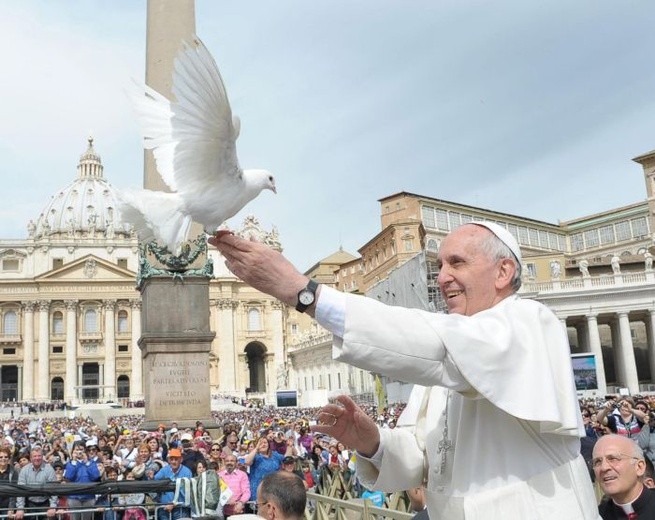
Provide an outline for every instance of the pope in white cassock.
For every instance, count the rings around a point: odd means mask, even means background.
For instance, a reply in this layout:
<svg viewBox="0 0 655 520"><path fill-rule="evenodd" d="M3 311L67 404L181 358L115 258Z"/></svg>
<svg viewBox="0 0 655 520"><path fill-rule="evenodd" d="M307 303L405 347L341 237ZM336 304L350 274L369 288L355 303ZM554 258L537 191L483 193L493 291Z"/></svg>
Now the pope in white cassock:
<svg viewBox="0 0 655 520"><path fill-rule="evenodd" d="M264 246L224 233L208 240L224 254L228 268L250 285L310 314L334 334L334 358L362 368L428 387L412 393L413 428L380 429L348 396L339 396L339 402L323 407L315 430L331 435L358 451L357 471L363 484L376 490L395 491L425 485L429 515L432 520L501 520L516 519L555 520L598 520L598 510L589 475L580 453L579 438L585 434L577 402L566 333L556 316L542 304L519 298L521 254L517 242L507 230L490 222L463 225L444 239L438 257L440 267L438 283L449 309L449 315L387 306L374 300L342 293L309 281L278 253Z"/></svg>

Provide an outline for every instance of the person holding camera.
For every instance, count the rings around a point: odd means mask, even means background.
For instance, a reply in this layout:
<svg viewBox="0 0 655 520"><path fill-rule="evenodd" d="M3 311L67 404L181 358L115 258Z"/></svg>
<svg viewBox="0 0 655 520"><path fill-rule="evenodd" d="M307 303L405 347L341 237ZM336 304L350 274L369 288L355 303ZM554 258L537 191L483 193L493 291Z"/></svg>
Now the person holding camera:
<svg viewBox="0 0 655 520"><path fill-rule="evenodd" d="M73 446L71 459L66 465L64 473L64 478L67 482L76 483L83 483L96 482L100 480L100 475L97 462L89 458L86 452L86 447L84 441L76 441ZM70 495L67 503L69 508L74 509L89 509L95 506L96 500L95 494L83 494ZM72 520L92 520L93 516L92 512L87 511L82 513L72 512Z"/></svg>
<svg viewBox="0 0 655 520"><path fill-rule="evenodd" d="M600 424L608 427L612 433L624 436L630 438L636 438L645 422L647 422L647 413L634 407L634 401L629 397L625 397L618 401L612 400L608 401L602 409L597 413L597 419Z"/></svg>

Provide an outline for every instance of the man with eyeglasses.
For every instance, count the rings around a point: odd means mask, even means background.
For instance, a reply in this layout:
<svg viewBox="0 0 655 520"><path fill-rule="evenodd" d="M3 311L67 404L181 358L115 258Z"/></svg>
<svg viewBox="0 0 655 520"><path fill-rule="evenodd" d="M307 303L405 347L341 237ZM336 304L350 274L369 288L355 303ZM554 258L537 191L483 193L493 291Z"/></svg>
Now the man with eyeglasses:
<svg viewBox="0 0 655 520"><path fill-rule="evenodd" d="M219 471L219 475L227 485L232 492L232 495L224 507L223 511L226 516L236 514L240 514L244 512L244 505L250 498L251 493L248 475L243 471L237 468L237 457L231 454L226 456L224 460L224 465L225 469Z"/></svg>
<svg viewBox="0 0 655 520"><path fill-rule="evenodd" d="M238 455L238 437L236 433L232 432L227 436L225 447L224 445L222 452L224 456L230 455L230 454L234 455Z"/></svg>
<svg viewBox="0 0 655 520"><path fill-rule="evenodd" d="M257 490L257 514L261 517L268 520L302 520L306 509L307 497L305 488L302 480L292 473L281 471L270 473L264 477Z"/></svg>
<svg viewBox="0 0 655 520"><path fill-rule="evenodd" d="M645 464L643 452L635 442L627 437L615 434L610 434L599 439L594 448L592 462L592 466L597 480L609 500L603 502L599 507L599 512L603 520L626 519L630 520L655 518L655 490L646 488L642 481L645 470Z"/></svg>

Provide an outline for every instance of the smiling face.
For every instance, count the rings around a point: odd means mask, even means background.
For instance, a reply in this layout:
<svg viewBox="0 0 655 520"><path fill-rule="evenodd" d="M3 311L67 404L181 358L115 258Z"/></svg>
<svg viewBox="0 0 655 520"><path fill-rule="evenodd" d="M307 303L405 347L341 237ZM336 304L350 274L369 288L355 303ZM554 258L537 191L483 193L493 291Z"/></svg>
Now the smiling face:
<svg viewBox="0 0 655 520"><path fill-rule="evenodd" d="M438 264L439 268L438 283L450 313L471 316L479 312L490 308L512 293L511 281L515 271L515 264L511 259L493 260L484 249L483 245L493 234L486 228L474 225L463 225L445 238L438 254Z"/></svg>
<svg viewBox="0 0 655 520"><path fill-rule="evenodd" d="M645 471L645 463L643 459L636 456L635 449L635 442L628 438L616 435L608 435L600 438L594 447L592 463L596 478L604 492L618 503L627 503L636 499L641 492L642 486L640 479Z"/></svg>
<svg viewBox="0 0 655 520"><path fill-rule="evenodd" d="M33 449L30 454L29 456L29 460L33 465L35 468L39 468L43 462L43 454L41 450L39 449Z"/></svg>

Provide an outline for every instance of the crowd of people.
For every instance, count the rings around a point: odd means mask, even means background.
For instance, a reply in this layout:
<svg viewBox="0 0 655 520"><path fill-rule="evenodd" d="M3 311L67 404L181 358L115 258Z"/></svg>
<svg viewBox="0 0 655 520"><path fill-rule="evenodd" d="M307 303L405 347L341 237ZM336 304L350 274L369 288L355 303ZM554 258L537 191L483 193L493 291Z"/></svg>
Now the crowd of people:
<svg viewBox="0 0 655 520"><path fill-rule="evenodd" d="M137 414L110 417L106 426L96 424L88 417L36 417L28 413L5 420L0 429L0 482L35 484L53 482L90 483L115 480L151 480L197 478L206 473L205 479L217 496L203 516L225 517L255 510L258 499L258 489L267 475L279 471L295 474L302 482L305 490L315 490L325 471L342 473L347 480L352 477L354 468L352 450L325 435L312 433L310 429L319 408L296 408L252 407L237 411L212 412L216 424L207 425L197 421L195 428L180 428L177 423L161 424L156 432L140 430L143 415ZM71 512L72 520L91 520L93 509L101 509L100 518L106 520L143 520L143 505L160 505L159 518L164 520L190 517L193 501L199 501L198 496L188 497L184 493L194 493L183 488L177 492L120 494L113 496L102 496L86 492L69 496L17 497L0 499L0 514L20 520L26 512L41 512L46 516ZM368 411L382 427L393 428L404 405L395 405L378 414L375 406L366 407Z"/></svg>
<svg viewBox="0 0 655 520"><path fill-rule="evenodd" d="M46 417L36 418L29 413L5 420L0 431L0 482L27 484L54 482L90 483L111 480L151 480L193 478L206 473L217 497L207 516L225 517L255 510L258 499L258 488L267 475L280 471L296 474L306 490L315 491L325 471L341 473L346 480L354 477L354 453L349 447L325 435L312 432L310 427L319 413L319 408L295 408L254 407L236 411L213 412L215 424L208 425L198 422L195 428L178 428L177 423L161 424L156 432L143 431L139 427L144 417L138 414L111 417L106 427L96 424L89 418ZM586 435L582 440L582 453L588 464L592 480L597 480L606 496L623 497L637 486L655 487L652 470L655 459L655 396L633 397L616 396L606 399L580 399L580 408ZM103 509L99 517L108 520L145 520L142 506L160 504L159 519L164 520L191 516L191 505L185 505L184 489L176 493L172 491L158 494L137 493L106 496L92 494L34 497L4 497L0 499L0 510L10 518L21 520L25 511L41 511L47 517L68 510L72 520L91 520L93 513L73 513L77 509L84 511ZM643 461L643 473L638 463L629 467L635 474L617 489L617 479L604 477L608 472L613 476L619 466L610 454L604 457L608 464L598 463L598 450L617 436L629 440L634 461ZM392 406L379 413L375 406L365 406L366 413L382 428L393 429L405 406L401 404ZM629 451L622 445L619 454Z"/></svg>

